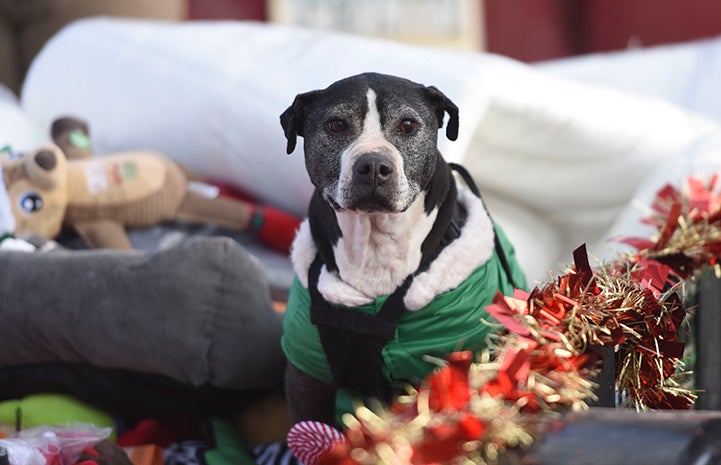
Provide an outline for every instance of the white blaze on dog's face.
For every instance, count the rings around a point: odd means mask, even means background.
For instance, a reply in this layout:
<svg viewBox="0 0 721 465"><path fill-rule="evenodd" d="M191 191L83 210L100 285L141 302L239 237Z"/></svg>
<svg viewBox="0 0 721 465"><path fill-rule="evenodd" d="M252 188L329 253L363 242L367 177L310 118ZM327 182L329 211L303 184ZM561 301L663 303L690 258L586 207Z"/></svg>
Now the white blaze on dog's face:
<svg viewBox="0 0 721 465"><path fill-rule="evenodd" d="M310 179L326 200L337 210L395 213L405 211L430 181L437 158L437 136L443 113L433 102L436 90L406 80L380 75L371 74L339 81L328 88L299 96L295 103L303 108L297 111L302 114L294 124L298 134L304 137L305 160Z"/></svg>
<svg viewBox="0 0 721 465"><path fill-rule="evenodd" d="M360 136L341 153L339 181L335 191L324 192L324 196L344 210L386 211L397 212L405 211L421 190L417 182L410 183L404 172L404 161L399 151L385 136L382 126L380 113L377 106L377 97L374 89L367 89L367 109Z"/></svg>

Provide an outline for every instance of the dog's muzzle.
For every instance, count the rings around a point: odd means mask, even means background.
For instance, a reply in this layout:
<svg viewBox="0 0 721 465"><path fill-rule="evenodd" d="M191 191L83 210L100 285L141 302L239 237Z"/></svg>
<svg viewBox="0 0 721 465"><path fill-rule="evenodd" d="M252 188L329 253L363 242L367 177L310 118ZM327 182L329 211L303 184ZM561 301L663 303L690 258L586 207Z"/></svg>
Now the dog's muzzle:
<svg viewBox="0 0 721 465"><path fill-rule="evenodd" d="M347 186L344 194L346 207L353 210L359 210L372 212L377 211L394 211L398 210L399 191L398 174L391 157L379 152L372 152L359 155L352 166L351 184Z"/></svg>

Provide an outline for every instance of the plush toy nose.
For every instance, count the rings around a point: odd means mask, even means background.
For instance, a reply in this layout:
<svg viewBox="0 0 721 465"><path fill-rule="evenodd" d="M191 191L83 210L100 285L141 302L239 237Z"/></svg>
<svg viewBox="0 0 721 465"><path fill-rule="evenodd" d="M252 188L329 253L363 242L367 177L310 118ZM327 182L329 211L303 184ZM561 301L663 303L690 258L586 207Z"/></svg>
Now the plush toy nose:
<svg viewBox="0 0 721 465"><path fill-rule="evenodd" d="M392 176L393 172L393 168L391 160L383 154L374 152L360 155L353 166L353 182L364 183L374 185L382 184Z"/></svg>
<svg viewBox="0 0 721 465"><path fill-rule="evenodd" d="M53 189L66 182L67 170L67 164L64 156L60 150L55 145L40 147L35 152L26 155L23 160L26 176L41 188L46 190Z"/></svg>
<svg viewBox="0 0 721 465"><path fill-rule="evenodd" d="M38 151L35 155L35 160L36 164L46 171L52 171L56 167L57 163L57 159L55 155L52 151L45 149Z"/></svg>

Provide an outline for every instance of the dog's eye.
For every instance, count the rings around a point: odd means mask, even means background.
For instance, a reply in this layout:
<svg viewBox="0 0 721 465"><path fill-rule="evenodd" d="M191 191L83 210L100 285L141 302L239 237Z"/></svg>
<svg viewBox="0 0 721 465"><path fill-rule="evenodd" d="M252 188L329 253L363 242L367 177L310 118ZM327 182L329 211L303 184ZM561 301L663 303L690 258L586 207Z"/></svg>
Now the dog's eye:
<svg viewBox="0 0 721 465"><path fill-rule="evenodd" d="M330 131L334 133L337 133L342 132L348 129L348 124L344 121L340 119L334 119L327 122L327 126Z"/></svg>
<svg viewBox="0 0 721 465"><path fill-rule="evenodd" d="M411 119L403 119L399 125L399 129L401 133L408 135L412 134L416 131L418 124L417 122Z"/></svg>
<svg viewBox="0 0 721 465"><path fill-rule="evenodd" d="M26 213L33 213L43 208L43 201L41 196L35 192L28 192L21 196L19 200L19 205L22 211Z"/></svg>

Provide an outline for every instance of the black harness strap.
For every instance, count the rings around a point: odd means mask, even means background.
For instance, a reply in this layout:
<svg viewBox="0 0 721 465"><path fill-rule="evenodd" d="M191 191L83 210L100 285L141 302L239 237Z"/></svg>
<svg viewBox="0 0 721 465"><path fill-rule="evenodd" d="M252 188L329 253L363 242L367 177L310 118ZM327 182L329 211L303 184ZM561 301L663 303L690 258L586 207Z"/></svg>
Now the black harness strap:
<svg viewBox="0 0 721 465"><path fill-rule="evenodd" d="M452 170L460 174L464 181L475 196L479 198L483 203L487 213L491 219L494 226L494 246L496 253L499 258L502 267L510 283L516 288L518 288L517 284L514 279L508 259L500 242L499 236L495 230L495 223L490 216L490 212L483 201L481 194L469 172L461 165L454 163L448 163Z"/></svg>
<svg viewBox="0 0 721 465"><path fill-rule="evenodd" d="M339 311L331 306L322 296L317 287L322 266L322 262L318 255L310 267L308 280L311 299L311 322L317 325L328 325L340 329L349 330L363 335L383 337L389 340L394 336L397 319L405 308L403 304L403 298L413 278L408 277L401 286L397 288L395 292L389 296L379 312L374 315L356 311L348 312Z"/></svg>
<svg viewBox="0 0 721 465"><path fill-rule="evenodd" d="M383 378L383 367L382 350L389 341L393 339L399 318L405 309L403 299L416 274L426 270L430 263L421 264L418 271L406 278L402 284L390 295L376 314L369 314L356 311L346 311L335 308L323 297L317 287L323 263L318 255L309 268L308 287L311 299L310 317L312 323L317 326L321 342L330 368L337 386L351 389L367 396L389 400L393 392ZM438 251L460 236L462 227L465 222L466 210L456 203L453 219L443 237ZM495 233L494 246L509 280L513 283L510 267L497 235ZM480 193L466 170L459 165L451 164L451 168L458 172L474 194L480 198Z"/></svg>
<svg viewBox="0 0 721 465"><path fill-rule="evenodd" d="M324 299L317 287L323 263L317 255L309 270L308 285L311 301L310 315L312 323L317 326L322 346L335 381L338 386L351 389L367 396L390 400L393 391L384 380L382 372L383 367L382 350L395 335L398 320L405 308L403 299L416 274L426 270L430 263L423 263L415 273L406 277L403 283L390 295L376 314L370 314L357 311L344 311L334 307ZM456 205L451 223L444 234L439 249L443 248L459 236L467 213L460 205Z"/></svg>
<svg viewBox="0 0 721 465"><path fill-rule="evenodd" d="M317 256L310 268L308 280L311 299L311 306L310 310L311 322L317 326L323 348L336 384L340 387L351 389L365 395L385 399L391 398L391 391L384 380L382 372L383 364L382 349L394 336L398 318L405 309L403 298L412 280L411 276L387 298L379 312L374 315L355 311L346 311L333 308L322 296L318 290L317 285L322 265L321 259Z"/></svg>

